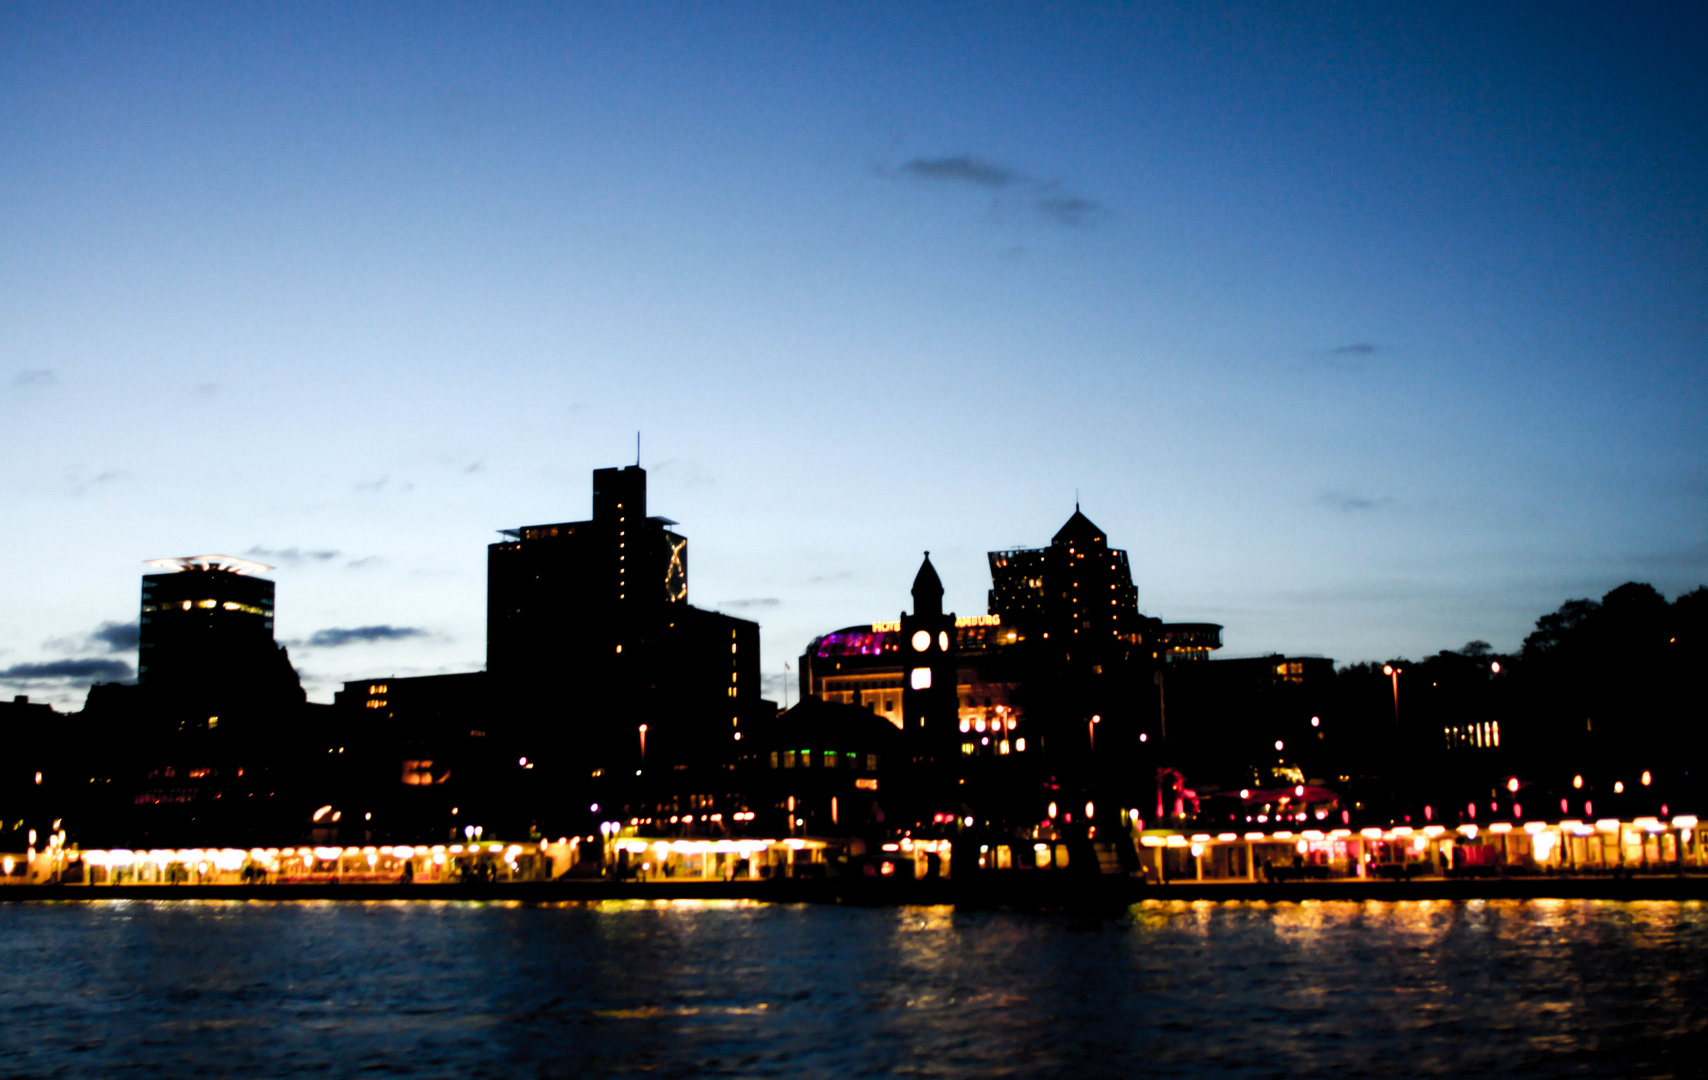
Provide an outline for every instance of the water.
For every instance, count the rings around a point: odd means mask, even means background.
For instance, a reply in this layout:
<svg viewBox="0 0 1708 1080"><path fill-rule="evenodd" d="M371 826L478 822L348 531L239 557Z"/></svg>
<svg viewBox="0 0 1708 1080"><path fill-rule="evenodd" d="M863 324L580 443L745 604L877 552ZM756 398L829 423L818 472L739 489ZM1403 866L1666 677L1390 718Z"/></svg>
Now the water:
<svg viewBox="0 0 1708 1080"><path fill-rule="evenodd" d="M855 909L715 903L552 905L124 902L0 905L0 1076L817 1077L1350 1077L1354 1076L1691 1077L1708 1073L1708 909L1699 903L1527 902L1447 903L1143 904L1115 923L931 909Z"/></svg>

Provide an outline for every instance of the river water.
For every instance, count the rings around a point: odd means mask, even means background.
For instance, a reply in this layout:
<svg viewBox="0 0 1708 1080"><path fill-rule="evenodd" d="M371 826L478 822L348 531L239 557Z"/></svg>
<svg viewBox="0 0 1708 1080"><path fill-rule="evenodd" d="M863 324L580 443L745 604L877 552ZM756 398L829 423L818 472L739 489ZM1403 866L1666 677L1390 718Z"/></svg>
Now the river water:
<svg viewBox="0 0 1708 1080"><path fill-rule="evenodd" d="M472 903L115 902L0 905L0 1076L913 1077L1692 1077L1708 1075L1708 913L1702 903L1496 902L1142 904L1109 922L931 908L873 909L697 902L532 906Z"/></svg>

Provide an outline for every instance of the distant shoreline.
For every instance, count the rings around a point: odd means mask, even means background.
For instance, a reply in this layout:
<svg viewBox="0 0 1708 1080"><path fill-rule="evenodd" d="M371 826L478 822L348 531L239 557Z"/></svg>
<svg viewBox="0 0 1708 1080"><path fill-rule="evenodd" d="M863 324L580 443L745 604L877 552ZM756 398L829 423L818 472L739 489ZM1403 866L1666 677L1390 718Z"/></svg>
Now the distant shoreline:
<svg viewBox="0 0 1708 1080"><path fill-rule="evenodd" d="M1708 901L1708 875L1679 875L1511 877L1467 879L1427 878L1408 882L1347 879L1277 883L1187 881L1160 886L1126 878L1052 875L917 882L846 878L687 882L568 881L470 884L103 885L24 885L0 887L0 902L160 901L355 902L509 902L537 904L688 900L888 906L953 905L960 908L1035 911L1116 910L1144 901L1215 902L1544 900Z"/></svg>

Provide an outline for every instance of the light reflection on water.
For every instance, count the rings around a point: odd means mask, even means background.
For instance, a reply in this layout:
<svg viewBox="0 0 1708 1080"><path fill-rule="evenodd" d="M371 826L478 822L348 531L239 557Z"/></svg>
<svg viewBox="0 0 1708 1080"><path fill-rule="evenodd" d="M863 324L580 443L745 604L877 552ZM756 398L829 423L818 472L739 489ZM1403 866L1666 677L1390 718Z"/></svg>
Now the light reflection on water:
<svg viewBox="0 0 1708 1080"><path fill-rule="evenodd" d="M588 905L99 902L0 905L0 1075L352 1075L369 1071L411 1076L1188 1076L1696 1076L1708 1071L1708 909L1697 903L1524 902L1292 903L1146 903L1113 922L919 908L870 909L642 901Z"/></svg>

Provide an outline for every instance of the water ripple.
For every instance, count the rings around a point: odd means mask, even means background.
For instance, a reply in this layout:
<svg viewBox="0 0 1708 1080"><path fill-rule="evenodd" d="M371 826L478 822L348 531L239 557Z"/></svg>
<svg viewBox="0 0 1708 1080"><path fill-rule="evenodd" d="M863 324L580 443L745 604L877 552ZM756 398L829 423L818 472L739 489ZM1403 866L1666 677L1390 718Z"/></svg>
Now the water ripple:
<svg viewBox="0 0 1708 1080"><path fill-rule="evenodd" d="M118 902L0 905L0 1029L6 1033L0 1076L817 1077L1341 1077L1364 1076L1683 1077L1699 1075L1708 1045L1708 911L1699 903L1520 902L1148 903L1114 923L957 911L645 902L581 905Z"/></svg>

